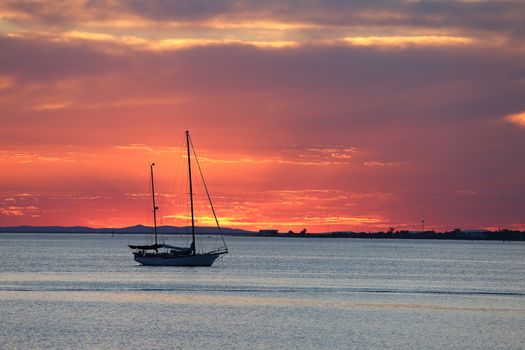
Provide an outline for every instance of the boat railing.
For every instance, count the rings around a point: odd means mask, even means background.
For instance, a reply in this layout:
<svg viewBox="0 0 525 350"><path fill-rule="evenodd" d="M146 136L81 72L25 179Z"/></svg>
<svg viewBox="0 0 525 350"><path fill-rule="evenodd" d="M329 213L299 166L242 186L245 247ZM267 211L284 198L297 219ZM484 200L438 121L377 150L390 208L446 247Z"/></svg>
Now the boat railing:
<svg viewBox="0 0 525 350"><path fill-rule="evenodd" d="M206 252L205 254L224 254L228 253L228 252L227 248L220 248L218 249Z"/></svg>

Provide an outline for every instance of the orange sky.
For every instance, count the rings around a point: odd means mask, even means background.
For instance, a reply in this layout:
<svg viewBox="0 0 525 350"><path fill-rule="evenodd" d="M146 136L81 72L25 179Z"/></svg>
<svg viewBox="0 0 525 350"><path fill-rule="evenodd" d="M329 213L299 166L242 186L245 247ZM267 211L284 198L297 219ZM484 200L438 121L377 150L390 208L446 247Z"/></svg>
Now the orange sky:
<svg viewBox="0 0 525 350"><path fill-rule="evenodd" d="M434 229L507 227L525 229L525 30L523 24L525 5L522 1L389 1L351 2L309 1L299 6L293 2L179 1L54 1L0 1L0 225L83 225L99 227L117 227L152 223L147 213L149 163L156 162L161 223L179 225L188 223L172 182L181 159L184 131L190 128L223 226L251 229L277 228L282 231L307 229L311 232L353 230L419 229L422 217Z"/></svg>

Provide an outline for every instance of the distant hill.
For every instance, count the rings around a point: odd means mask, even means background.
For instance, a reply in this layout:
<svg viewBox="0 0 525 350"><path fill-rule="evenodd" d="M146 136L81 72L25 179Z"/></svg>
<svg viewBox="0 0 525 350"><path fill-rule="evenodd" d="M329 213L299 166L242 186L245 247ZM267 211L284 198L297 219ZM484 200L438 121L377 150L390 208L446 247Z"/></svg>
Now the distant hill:
<svg viewBox="0 0 525 350"><path fill-rule="evenodd" d="M134 226L119 228L94 228L83 226L26 226L0 227L0 233L109 233L144 234L153 232L153 228L148 226L140 225L136 225ZM164 234L187 234L191 233L191 226L178 227L176 226L158 226L157 228L159 233ZM234 235L238 234L239 235L254 234L254 232L240 229L225 228L221 228L222 234ZM197 233L210 234L217 234L217 227L196 227Z"/></svg>

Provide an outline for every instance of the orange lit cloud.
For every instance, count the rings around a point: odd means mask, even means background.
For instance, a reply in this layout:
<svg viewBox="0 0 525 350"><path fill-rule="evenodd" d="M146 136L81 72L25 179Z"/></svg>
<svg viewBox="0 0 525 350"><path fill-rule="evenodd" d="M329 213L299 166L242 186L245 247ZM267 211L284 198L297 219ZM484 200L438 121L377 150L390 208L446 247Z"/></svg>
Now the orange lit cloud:
<svg viewBox="0 0 525 350"><path fill-rule="evenodd" d="M474 39L463 37L443 36L373 36L369 37L347 37L342 40L353 45L362 46L396 46L400 47L408 45L440 46L443 45L465 45L474 43Z"/></svg>
<svg viewBox="0 0 525 350"><path fill-rule="evenodd" d="M1 215L12 216L20 216L29 215L33 217L39 217L39 215L34 214L38 209L37 207L31 206L19 207L21 206L9 206L7 207L1 207L0 209L0 213Z"/></svg>
<svg viewBox="0 0 525 350"><path fill-rule="evenodd" d="M304 40L291 35L288 40L283 40L283 35L257 37L249 34L245 35L241 33L232 36L227 33L222 37L191 36L187 37L166 37L162 39L154 39L146 37L123 35L117 35L100 32L70 31L61 33L45 32L38 32L28 33L22 32L10 34L21 37L36 37L47 40L71 42L80 41L87 41L109 43L116 45L131 47L137 49L157 51L168 50L177 50L203 46L238 45L248 45L261 48L291 48L306 45L318 44L325 45L337 45L346 44L356 46L375 46L388 48L393 47L400 48L408 46L450 46L480 44L473 38L457 36L437 35L417 36L411 35L395 36L340 37L336 36L329 38Z"/></svg>
<svg viewBox="0 0 525 350"><path fill-rule="evenodd" d="M509 122L521 127L525 127L525 112L520 113L506 116L504 119Z"/></svg>

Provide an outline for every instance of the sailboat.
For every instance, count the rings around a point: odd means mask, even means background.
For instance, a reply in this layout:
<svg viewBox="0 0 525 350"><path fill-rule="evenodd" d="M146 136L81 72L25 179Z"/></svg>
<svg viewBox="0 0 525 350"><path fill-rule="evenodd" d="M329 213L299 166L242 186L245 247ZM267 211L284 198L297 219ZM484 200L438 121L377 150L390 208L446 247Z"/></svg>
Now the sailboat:
<svg viewBox="0 0 525 350"><path fill-rule="evenodd" d="M189 191L191 218L191 229L192 241L190 247L182 247L159 243L157 229L157 213L158 208L155 201L155 190L153 168L155 163L150 164L151 188L153 205L154 237L155 243L151 245L128 245L133 251L134 260L143 265L158 266L211 266L217 258L228 252L224 239L220 230L220 226L205 182L190 138L189 131L186 129L186 141L188 165L189 183ZM192 149L196 160L210 206L212 212L222 241L222 247L214 250L202 251L197 251L195 221L191 159L191 149Z"/></svg>

